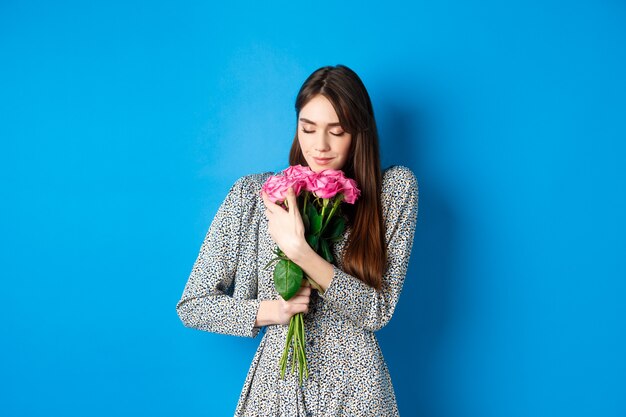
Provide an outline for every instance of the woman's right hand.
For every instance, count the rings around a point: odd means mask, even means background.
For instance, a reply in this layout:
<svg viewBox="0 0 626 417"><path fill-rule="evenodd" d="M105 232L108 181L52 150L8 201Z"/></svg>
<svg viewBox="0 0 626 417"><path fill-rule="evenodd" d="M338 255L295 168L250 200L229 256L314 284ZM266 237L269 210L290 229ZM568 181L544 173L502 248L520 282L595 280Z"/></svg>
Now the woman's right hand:
<svg viewBox="0 0 626 417"><path fill-rule="evenodd" d="M267 300L261 301L257 315L255 326L259 327L278 324L285 325L289 324L291 317L298 313L307 313L310 300L311 289L310 285L305 278L302 285L293 297L285 301L282 297L277 300Z"/></svg>
<svg viewBox="0 0 626 417"><path fill-rule="evenodd" d="M310 300L311 288L307 280L305 278L302 285L293 297L288 300L285 300L279 297L278 304L278 308L276 320L278 324L288 324L292 316L298 313L308 313L308 308Z"/></svg>

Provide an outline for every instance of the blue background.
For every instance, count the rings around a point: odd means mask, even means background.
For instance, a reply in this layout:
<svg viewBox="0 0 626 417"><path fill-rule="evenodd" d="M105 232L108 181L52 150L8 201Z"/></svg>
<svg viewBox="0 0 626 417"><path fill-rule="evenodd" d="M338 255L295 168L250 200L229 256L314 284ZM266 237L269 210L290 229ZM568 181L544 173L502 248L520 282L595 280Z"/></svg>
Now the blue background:
<svg viewBox="0 0 626 417"><path fill-rule="evenodd" d="M419 219L409 274L394 319L378 335L392 375L402 416L440 417L626 416L626 186L626 5L620 1L447 1L433 2L307 2L212 4L201 2L3 2L0 6L0 277L0 414L4 416L231 415L258 340L216 335L184 328L174 310L212 217L231 184L241 175L283 168L295 127L294 98L306 76L321 65L344 63L359 73L370 91L379 124L384 164L404 164L414 170L420 183Z"/></svg>

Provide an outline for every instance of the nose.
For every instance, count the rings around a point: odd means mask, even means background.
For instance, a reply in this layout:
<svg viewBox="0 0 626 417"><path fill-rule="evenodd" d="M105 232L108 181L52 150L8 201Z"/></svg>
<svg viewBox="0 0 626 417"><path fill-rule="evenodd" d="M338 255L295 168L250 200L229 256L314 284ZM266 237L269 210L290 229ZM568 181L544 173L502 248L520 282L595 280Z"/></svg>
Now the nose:
<svg viewBox="0 0 626 417"><path fill-rule="evenodd" d="M330 150L328 134L327 133L322 131L317 135L314 143L314 147L315 151L320 152L324 152Z"/></svg>

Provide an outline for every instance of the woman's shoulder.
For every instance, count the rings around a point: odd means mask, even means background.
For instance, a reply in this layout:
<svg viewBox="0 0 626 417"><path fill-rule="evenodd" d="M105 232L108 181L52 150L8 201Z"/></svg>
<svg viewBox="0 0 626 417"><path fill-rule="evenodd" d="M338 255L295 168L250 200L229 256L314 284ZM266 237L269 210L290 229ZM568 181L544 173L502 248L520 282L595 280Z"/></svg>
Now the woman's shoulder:
<svg viewBox="0 0 626 417"><path fill-rule="evenodd" d="M392 166L383 171L383 180L381 197L381 201L383 208L383 215L392 226L389 230L396 230L397 222L407 222L404 227L414 228L418 209L418 202L419 198L418 183L415 174L408 167L402 166Z"/></svg>
<svg viewBox="0 0 626 417"><path fill-rule="evenodd" d="M273 175L272 171L262 173L250 174L239 177L231 186L226 196L224 204L228 205L229 204L244 210L251 210L258 206L262 205L261 192L262 186L269 176Z"/></svg>
<svg viewBox="0 0 626 417"><path fill-rule="evenodd" d="M416 176L408 167L400 165L394 165L383 170L382 177L382 185L383 193L388 192L392 192L401 190L408 191L418 191L418 182Z"/></svg>
<svg viewBox="0 0 626 417"><path fill-rule="evenodd" d="M244 192L248 191L251 192L260 192L262 186L269 177L275 174L272 172L265 172L259 173L245 175L237 179L231 188Z"/></svg>

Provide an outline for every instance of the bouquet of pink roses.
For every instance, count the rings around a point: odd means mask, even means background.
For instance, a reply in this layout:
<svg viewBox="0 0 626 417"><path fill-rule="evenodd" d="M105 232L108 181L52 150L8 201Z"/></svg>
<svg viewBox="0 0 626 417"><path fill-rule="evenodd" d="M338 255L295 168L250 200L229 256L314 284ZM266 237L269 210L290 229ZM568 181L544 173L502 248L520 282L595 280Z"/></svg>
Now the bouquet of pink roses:
<svg viewBox="0 0 626 417"><path fill-rule="evenodd" d="M355 181L346 177L342 171L329 169L317 173L306 167L295 165L288 168L277 175L269 177L262 188L272 202L282 205L286 205L287 190L291 187L298 199L298 208L304 224L306 240L317 253L329 262L334 262L331 247L333 242L341 238L345 228L345 219L340 212L340 202L354 204L360 194ZM301 268L286 257L278 247L275 251L276 256L267 266L274 265L274 287L284 300L288 300L295 295L306 277L313 287L322 292L318 284L304 274ZM293 346L292 363L292 373L297 365L300 384L304 375L308 376L305 349L305 339L303 314L299 313L291 317L285 347L280 363L281 378L283 378L286 370L289 348Z"/></svg>

